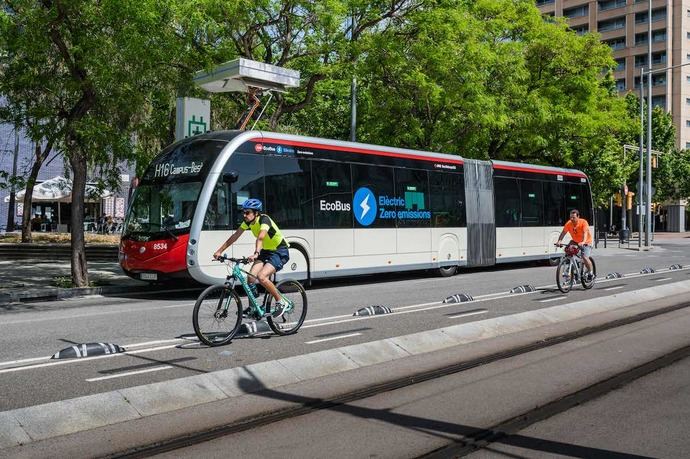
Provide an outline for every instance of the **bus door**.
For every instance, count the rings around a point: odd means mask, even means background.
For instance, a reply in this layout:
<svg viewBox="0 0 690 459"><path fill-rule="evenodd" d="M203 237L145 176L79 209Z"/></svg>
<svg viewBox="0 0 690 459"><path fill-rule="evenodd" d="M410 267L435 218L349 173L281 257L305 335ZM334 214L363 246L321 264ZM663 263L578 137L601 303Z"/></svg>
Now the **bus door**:
<svg viewBox="0 0 690 459"><path fill-rule="evenodd" d="M464 160L464 176L467 219L467 258L468 266L487 266L495 264L496 254L496 232L494 208L493 171L491 163L487 161Z"/></svg>

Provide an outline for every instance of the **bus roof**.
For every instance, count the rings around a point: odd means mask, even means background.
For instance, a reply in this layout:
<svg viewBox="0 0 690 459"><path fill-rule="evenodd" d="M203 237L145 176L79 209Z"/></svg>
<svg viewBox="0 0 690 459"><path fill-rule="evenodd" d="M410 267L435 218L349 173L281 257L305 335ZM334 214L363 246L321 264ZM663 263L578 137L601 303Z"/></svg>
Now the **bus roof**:
<svg viewBox="0 0 690 459"><path fill-rule="evenodd" d="M267 131L244 131L245 134L249 134L250 140L258 140L271 143L281 143L287 145L326 149L341 150L356 153L379 155L430 161L440 161L457 164L463 164L465 160L462 156L436 152L431 152L361 143L314 137L278 133ZM491 160L493 168L499 170L507 170L555 175L563 175L586 178L586 174L579 170L496 160ZM212 131L184 140L190 140L199 137L230 141L243 132L236 130L226 130L224 131Z"/></svg>

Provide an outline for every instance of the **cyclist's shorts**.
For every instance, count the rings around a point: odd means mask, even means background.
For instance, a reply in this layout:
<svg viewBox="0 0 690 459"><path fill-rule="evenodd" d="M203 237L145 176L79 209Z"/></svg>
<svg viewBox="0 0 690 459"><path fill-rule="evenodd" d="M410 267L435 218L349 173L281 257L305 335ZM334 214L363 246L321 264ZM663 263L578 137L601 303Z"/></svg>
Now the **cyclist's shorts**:
<svg viewBox="0 0 690 459"><path fill-rule="evenodd" d="M591 256L592 250L592 246L590 245L582 245L581 247L582 253L584 256L589 257Z"/></svg>
<svg viewBox="0 0 690 459"><path fill-rule="evenodd" d="M286 262L289 260L289 251L287 247L280 247L273 251L262 249L257 259L259 261L270 264L276 269L276 272L281 270Z"/></svg>

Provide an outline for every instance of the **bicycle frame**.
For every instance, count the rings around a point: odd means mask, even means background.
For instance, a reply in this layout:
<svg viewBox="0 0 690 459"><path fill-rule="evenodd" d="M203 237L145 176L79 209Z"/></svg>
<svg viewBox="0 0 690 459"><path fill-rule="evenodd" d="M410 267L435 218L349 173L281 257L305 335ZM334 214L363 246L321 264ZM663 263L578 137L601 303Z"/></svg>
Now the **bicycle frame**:
<svg viewBox="0 0 690 459"><path fill-rule="evenodd" d="M264 297L263 304L259 304L257 299L252 292L247 281L247 276L256 277L251 273L241 269L238 262L233 262L231 275L227 276L228 282L231 278L233 283L229 283L230 288L234 289L236 280L239 280L240 283L247 296L250 306L259 317L263 316L267 310L265 308L268 297Z"/></svg>

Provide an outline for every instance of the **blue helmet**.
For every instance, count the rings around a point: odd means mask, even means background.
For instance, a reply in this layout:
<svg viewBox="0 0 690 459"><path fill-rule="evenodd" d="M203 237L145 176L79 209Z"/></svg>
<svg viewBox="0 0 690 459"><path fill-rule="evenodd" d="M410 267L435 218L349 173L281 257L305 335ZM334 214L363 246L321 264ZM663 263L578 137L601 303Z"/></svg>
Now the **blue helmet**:
<svg viewBox="0 0 690 459"><path fill-rule="evenodd" d="M249 198L242 205L243 210L249 210L262 211L262 206L263 208L262 202L258 199Z"/></svg>

